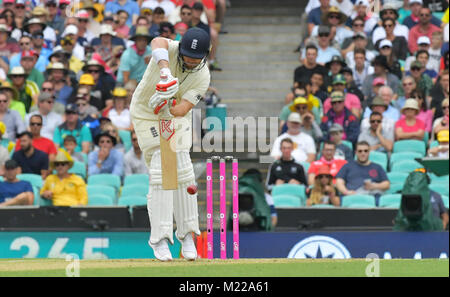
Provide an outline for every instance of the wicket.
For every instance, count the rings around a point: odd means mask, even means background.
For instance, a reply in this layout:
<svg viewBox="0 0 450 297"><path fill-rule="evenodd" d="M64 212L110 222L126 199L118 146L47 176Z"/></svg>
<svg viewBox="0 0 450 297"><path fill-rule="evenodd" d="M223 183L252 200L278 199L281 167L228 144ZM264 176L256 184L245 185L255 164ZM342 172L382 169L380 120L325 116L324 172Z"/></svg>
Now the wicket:
<svg viewBox="0 0 450 297"><path fill-rule="evenodd" d="M220 192L219 196L220 202L219 214L220 238L220 259L227 259L226 244L227 219L226 212L226 162L231 160L232 164L232 212L233 234L233 259L239 259L239 210L238 199L239 195L238 176L238 160L231 156L227 156L223 158L217 156L213 156L207 160L206 169L206 188L207 222L207 259L213 259L213 233L214 229L213 222L213 161L219 161L219 188Z"/></svg>

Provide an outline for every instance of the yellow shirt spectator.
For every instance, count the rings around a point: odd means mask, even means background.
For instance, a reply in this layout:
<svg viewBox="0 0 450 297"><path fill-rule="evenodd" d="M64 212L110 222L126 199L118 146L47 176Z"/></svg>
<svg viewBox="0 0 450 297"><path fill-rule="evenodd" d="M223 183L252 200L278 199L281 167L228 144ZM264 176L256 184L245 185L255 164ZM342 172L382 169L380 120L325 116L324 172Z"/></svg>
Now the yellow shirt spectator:
<svg viewBox="0 0 450 297"><path fill-rule="evenodd" d="M50 175L46 178L43 186L41 190L41 195L46 191L52 191L52 201L54 206L65 206L86 205L88 201L87 189L84 180L80 177L74 174L71 174L70 177L61 179L56 175Z"/></svg>
<svg viewBox="0 0 450 297"><path fill-rule="evenodd" d="M441 20L444 24L448 24L449 22L449 8L447 8L444 14L444 15Z"/></svg>

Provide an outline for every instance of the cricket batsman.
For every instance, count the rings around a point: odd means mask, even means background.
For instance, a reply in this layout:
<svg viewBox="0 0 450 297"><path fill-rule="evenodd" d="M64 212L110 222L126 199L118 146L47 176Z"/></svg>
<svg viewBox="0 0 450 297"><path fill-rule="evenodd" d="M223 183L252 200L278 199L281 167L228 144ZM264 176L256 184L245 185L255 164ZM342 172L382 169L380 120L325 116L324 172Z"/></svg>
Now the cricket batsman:
<svg viewBox="0 0 450 297"><path fill-rule="evenodd" d="M167 243L173 244L173 217L177 225L176 236L182 244L182 256L189 260L196 260L197 252L192 237L192 232L200 236L197 202L197 194L189 194L186 189L196 183L192 164L189 153L192 143L192 114L191 109L199 102L206 92L210 83L210 74L206 63L210 48L210 39L204 30L197 28L191 28L185 34L181 42L158 37L151 41L152 58L132 98L130 109L132 121L137 135L140 148L143 152L146 164L149 169L150 181L147 204L151 227L151 232L149 243L154 252L155 257L163 262L173 260ZM160 141L160 122L161 118L173 123L176 148L176 164L170 170L177 170L178 190L164 190L162 184L162 163Z"/></svg>

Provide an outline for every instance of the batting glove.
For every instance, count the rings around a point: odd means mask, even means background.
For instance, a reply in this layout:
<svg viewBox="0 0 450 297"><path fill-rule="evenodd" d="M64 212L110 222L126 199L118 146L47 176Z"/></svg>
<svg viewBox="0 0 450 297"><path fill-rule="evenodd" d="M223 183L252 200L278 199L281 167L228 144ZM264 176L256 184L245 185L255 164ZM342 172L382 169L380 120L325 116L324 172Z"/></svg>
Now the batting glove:
<svg viewBox="0 0 450 297"><path fill-rule="evenodd" d="M163 68L160 72L160 81L156 86L156 92L160 97L164 99L168 99L174 97L178 91L179 88L178 79L172 76L169 68Z"/></svg>

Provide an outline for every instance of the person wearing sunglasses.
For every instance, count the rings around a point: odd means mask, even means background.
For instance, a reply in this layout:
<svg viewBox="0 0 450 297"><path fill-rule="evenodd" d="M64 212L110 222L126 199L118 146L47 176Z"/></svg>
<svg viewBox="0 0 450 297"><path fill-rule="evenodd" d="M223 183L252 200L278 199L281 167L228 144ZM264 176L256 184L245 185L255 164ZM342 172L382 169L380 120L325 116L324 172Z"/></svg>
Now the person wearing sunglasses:
<svg viewBox="0 0 450 297"><path fill-rule="evenodd" d="M340 206L340 200L338 194L337 196L337 191L333 183L333 176L331 175L329 167L324 165L318 169L318 173L315 178L314 185L307 190L308 199L306 201L306 206L318 205L322 204L329 205Z"/></svg>
<svg viewBox="0 0 450 297"><path fill-rule="evenodd" d="M41 136L41 132L43 125L43 119L41 115L35 114L30 117L29 122L29 126L28 128L32 135L32 145L34 148L43 152L47 155L50 161L54 160L57 153L57 149L54 142L50 139ZM21 143L19 139L16 143L15 151L21 150Z"/></svg>
<svg viewBox="0 0 450 297"><path fill-rule="evenodd" d="M388 121L389 124L383 125L384 118L381 112L373 111L368 120L369 124L369 128L362 130L358 138L358 142L365 141L370 144L370 151L388 152L392 152L394 140L394 125Z"/></svg>
<svg viewBox="0 0 450 297"><path fill-rule="evenodd" d="M387 18L391 18L395 20L395 25L393 29L394 36L403 36L408 41L408 35L409 31L408 27L398 22L399 14L397 8L392 2L388 2L384 1L384 4L382 8L379 13L381 21ZM378 40L382 40L386 38L386 32L384 26L378 26L373 30L372 35L372 40L373 44L376 44Z"/></svg>
<svg viewBox="0 0 450 297"><path fill-rule="evenodd" d="M410 53L415 53L418 48L418 41L419 37L423 36L427 36L431 40L432 35L434 32L441 31L440 27L435 25L431 22L431 18L432 14L430 8L422 7L420 10L419 18L419 22L409 30L408 46Z"/></svg>
<svg viewBox="0 0 450 297"><path fill-rule="evenodd" d="M354 33L349 29L345 26L346 20L347 22L347 17L339 8L335 6L331 6L326 13L322 15L321 20L322 18L321 24L331 27L331 40L337 43L341 47L345 39L351 37ZM318 36L318 30L319 26L315 26L311 33L311 36Z"/></svg>
<svg viewBox="0 0 450 297"><path fill-rule="evenodd" d="M74 161L66 151L60 149L54 160L50 164L50 168L52 171L56 171L56 174L49 175L44 181L43 187L41 188L40 193L41 197L51 201L53 206L82 206L87 205L88 201L87 188L85 181L79 176L68 172L74 165Z"/></svg>
<svg viewBox="0 0 450 297"><path fill-rule="evenodd" d="M31 183L27 181L22 181L17 178L20 168L16 161L12 160L7 160L3 167L0 171L4 171L4 180L0 182L0 207L5 207L15 205L33 205L34 196L33 189Z"/></svg>
<svg viewBox="0 0 450 297"><path fill-rule="evenodd" d="M32 116L39 115L43 119L40 134L44 137L48 139L53 139L54 132L55 128L62 124L63 120L62 115L54 111L55 101L51 89L52 84L46 81L43 85L42 91L39 95L38 100L37 109L27 114L25 118L25 122L29 123ZM60 107L64 110L63 106Z"/></svg>
<svg viewBox="0 0 450 297"><path fill-rule="evenodd" d="M375 203L378 207L379 198L384 192L390 188L390 182L384 169L380 165L370 161L369 159L370 147L369 143L364 141L356 143L356 160L351 161L342 167L336 177L336 186L341 195L365 194L374 195L375 197Z"/></svg>
<svg viewBox="0 0 450 297"><path fill-rule="evenodd" d="M411 63L411 68L409 72L406 72L406 75L410 75L415 81L417 85L417 89L418 89L423 93L425 97L429 97L432 87L433 89L433 82L432 78L424 71L426 70L424 64L423 65L421 61L415 60L415 61ZM431 102L431 97L430 100Z"/></svg>
<svg viewBox="0 0 450 297"><path fill-rule="evenodd" d="M421 10L424 6L423 0L409 0L409 9L411 13L410 15L403 20L403 25L405 25L410 29L411 29L420 22L420 18ZM430 20L433 25L440 27L442 22L442 21L436 17L432 15ZM438 1L432 1L435 2L440 2ZM429 2L433 2L431 1L426 1Z"/></svg>

